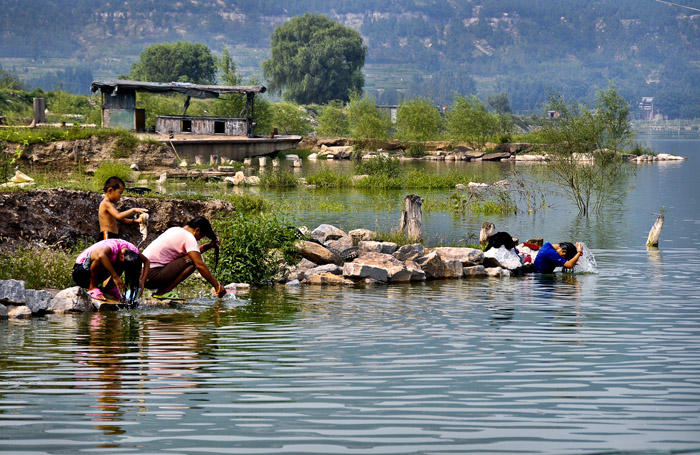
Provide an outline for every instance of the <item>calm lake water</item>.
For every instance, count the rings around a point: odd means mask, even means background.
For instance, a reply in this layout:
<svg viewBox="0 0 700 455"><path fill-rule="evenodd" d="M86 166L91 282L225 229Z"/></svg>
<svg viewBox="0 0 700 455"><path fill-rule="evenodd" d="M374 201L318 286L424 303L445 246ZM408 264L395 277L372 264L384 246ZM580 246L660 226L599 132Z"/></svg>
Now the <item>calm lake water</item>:
<svg viewBox="0 0 700 455"><path fill-rule="evenodd" d="M551 208L492 220L498 227L522 238L538 236L551 240L583 240L596 255L598 274L450 281L362 289L304 288L293 290L261 290L216 302L205 298L176 309L45 317L26 321L0 321L0 453L7 454L424 454L505 453L509 454L700 453L700 205L696 196L700 174L700 139L649 139L654 150L688 155L689 161L638 165L633 188L623 202L584 221L560 195L548 198ZM397 216L393 210L372 210L373 198L395 198L398 209L403 194L346 194L346 201L371 201L346 214L310 209L298 216L310 228L325 220L347 228L392 226ZM429 238L456 242L479 228L484 219L436 214L426 215L425 228ZM656 211L665 206L666 219L659 249L648 251L644 245ZM509 166L493 165L506 175ZM285 194L292 201L305 195Z"/></svg>

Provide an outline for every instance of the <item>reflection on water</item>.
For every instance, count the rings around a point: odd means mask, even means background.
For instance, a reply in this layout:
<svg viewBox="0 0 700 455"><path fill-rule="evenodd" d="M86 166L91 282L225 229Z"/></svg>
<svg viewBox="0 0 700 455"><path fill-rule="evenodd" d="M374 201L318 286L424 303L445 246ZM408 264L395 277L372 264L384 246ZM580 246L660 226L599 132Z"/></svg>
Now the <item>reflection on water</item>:
<svg viewBox="0 0 700 455"><path fill-rule="evenodd" d="M696 296L700 263L696 250L678 249L655 252L624 250L596 251L599 274L566 274L505 279L465 280L355 289L310 287L286 291L266 290L222 302L205 299L172 311L142 309L121 313L50 317L23 323L2 322L0 340L0 450L4 453L72 453L85 450L112 453L557 453L596 453L619 450L700 450L700 299Z"/></svg>
<svg viewBox="0 0 700 455"><path fill-rule="evenodd" d="M496 219L497 227L519 236L585 242L595 255L597 273L447 281L350 289L313 287L254 290L247 296L233 296L221 302L203 298L175 309L142 309L115 313L51 316L25 321L0 321L0 452L4 454L131 453L309 454L616 453L700 453L700 228L700 209L688 193L698 175L697 159L678 167L639 167L636 186L624 203L597 217L581 221L564 210ZM460 236L484 220L430 217L430 226L446 236ZM668 210L659 250L643 246L660 204ZM357 211L349 215L377 219L378 213Z"/></svg>

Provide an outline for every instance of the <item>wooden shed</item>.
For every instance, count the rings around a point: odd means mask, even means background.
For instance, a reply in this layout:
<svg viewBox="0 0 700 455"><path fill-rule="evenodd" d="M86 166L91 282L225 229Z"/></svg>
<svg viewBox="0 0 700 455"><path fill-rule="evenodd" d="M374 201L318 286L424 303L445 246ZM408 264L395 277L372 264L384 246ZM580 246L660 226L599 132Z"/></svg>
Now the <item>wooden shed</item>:
<svg viewBox="0 0 700 455"><path fill-rule="evenodd" d="M176 82L165 83L123 80L95 81L91 84L91 92L100 91L102 96L102 125L107 128L114 127L138 130L145 130L145 110L136 108L136 92L161 93L178 93L186 95L183 116L159 116L156 121L156 131L164 133L183 133L197 135L225 135L254 137L254 94L264 93L267 88L261 85L251 86L229 86L205 85ZM246 94L246 105L243 118L185 116L191 98L217 98L222 94Z"/></svg>

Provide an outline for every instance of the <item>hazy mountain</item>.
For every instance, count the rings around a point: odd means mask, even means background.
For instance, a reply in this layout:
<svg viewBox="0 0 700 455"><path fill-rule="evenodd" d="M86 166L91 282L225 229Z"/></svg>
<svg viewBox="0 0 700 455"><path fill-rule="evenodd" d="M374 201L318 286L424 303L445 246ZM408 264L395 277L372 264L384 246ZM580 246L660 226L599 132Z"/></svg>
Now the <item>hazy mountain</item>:
<svg viewBox="0 0 700 455"><path fill-rule="evenodd" d="M437 103L449 102L452 91L475 91L482 97L501 91L508 93L514 111L534 111L547 97L547 89L556 89L576 99L591 101L596 86L605 87L611 79L622 94L635 103L641 96L656 96L657 106L669 116L700 116L700 0L677 0L690 9L654 0L295 0L181 0L150 0L97 2L92 0L0 0L0 64L30 81L47 76L46 69L63 70L65 74L84 74L88 68L96 78L125 73L144 47L157 42L181 40L204 42L217 53L226 45L245 77L261 77L260 62L269 55L269 38L276 25L305 12L320 12L359 31L367 43L366 90L385 102L397 102L400 97L428 93ZM73 80L64 81L64 86L75 92L87 89Z"/></svg>

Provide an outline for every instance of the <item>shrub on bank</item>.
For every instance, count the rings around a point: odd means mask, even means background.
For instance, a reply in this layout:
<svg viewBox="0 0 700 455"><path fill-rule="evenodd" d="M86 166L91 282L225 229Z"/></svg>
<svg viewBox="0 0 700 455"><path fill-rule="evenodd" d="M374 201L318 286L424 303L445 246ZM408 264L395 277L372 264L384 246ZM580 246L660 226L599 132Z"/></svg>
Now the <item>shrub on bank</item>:
<svg viewBox="0 0 700 455"><path fill-rule="evenodd" d="M128 182L132 176L132 171L128 164L117 161L106 161L99 165L94 174L93 180L98 192L102 190L103 186L107 179L113 176L120 177L123 181Z"/></svg>
<svg viewBox="0 0 700 455"><path fill-rule="evenodd" d="M353 186L350 176L341 173L329 168L325 168L316 173L308 176L307 175L306 180L308 184L314 185L319 188L345 188Z"/></svg>
<svg viewBox="0 0 700 455"><path fill-rule="evenodd" d="M13 251L8 249L0 251L0 280L10 279L23 280L27 289L38 289L53 288L62 289L76 285L72 279L72 270L76 257L87 245L80 244L69 250L60 249L54 246L38 246L34 245L18 248Z"/></svg>
<svg viewBox="0 0 700 455"><path fill-rule="evenodd" d="M217 277L222 283L243 282L253 285L259 285L269 283L280 268L284 262L292 263L296 262L296 250L294 246L296 229L277 216L270 214L251 216L235 213L235 214L217 217L214 221L214 229L221 241L220 254ZM208 255L207 261L213 261L213 255Z"/></svg>
<svg viewBox="0 0 700 455"><path fill-rule="evenodd" d="M271 171L266 171L260 175L260 182L261 186L271 188L289 188L297 186L298 180L291 170L284 168L277 168Z"/></svg>

